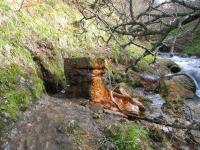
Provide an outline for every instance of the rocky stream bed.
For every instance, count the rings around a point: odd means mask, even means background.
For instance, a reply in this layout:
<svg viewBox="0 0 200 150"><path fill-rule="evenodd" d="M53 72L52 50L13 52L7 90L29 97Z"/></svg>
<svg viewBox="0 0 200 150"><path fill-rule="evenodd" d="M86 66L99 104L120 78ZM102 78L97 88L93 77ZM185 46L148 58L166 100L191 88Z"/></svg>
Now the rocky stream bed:
<svg viewBox="0 0 200 150"><path fill-rule="evenodd" d="M59 94L52 96L46 96L44 97L21 115L20 120L5 137L2 141L1 149L10 150L24 150L28 149L35 150L54 150L67 149L72 150L76 149L87 150L102 149L102 146L107 149L116 149L112 142L105 140L105 136L102 130L116 123L133 121L147 128L152 132L151 129L158 128L165 136L169 138L170 144L166 146L160 145L154 136L150 136L152 146L156 149L162 149L162 146L166 149L181 149L185 150L192 149L199 149L200 137L200 100L199 95L200 71L199 64L200 60L196 58L183 58L177 56L170 58L170 59L176 62L181 68L181 73L186 73L191 77L189 78L183 75L177 76L157 82L152 82L156 76L151 74L147 75L148 74L143 75L141 84L146 85L147 91L140 87L129 91L124 88L124 91L132 96L131 93L135 92L145 106L145 110L142 117L134 117L129 120L120 114L106 111L100 106L93 106L89 104L89 100L85 99L68 99L65 94ZM160 90L156 92L151 89L152 87L156 87L157 83ZM156 129L153 133L157 134ZM151 90L147 89L149 85ZM122 94L124 94L122 89Z"/></svg>

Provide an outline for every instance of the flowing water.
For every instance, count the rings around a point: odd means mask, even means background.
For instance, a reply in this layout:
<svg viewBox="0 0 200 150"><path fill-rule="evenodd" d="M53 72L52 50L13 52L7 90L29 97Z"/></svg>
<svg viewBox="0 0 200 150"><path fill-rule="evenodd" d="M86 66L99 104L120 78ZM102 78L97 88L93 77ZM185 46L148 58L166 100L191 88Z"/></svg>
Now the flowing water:
<svg viewBox="0 0 200 150"><path fill-rule="evenodd" d="M162 108L162 107L165 102L165 100L158 94L150 94L146 95L146 99L147 97L151 102L151 104L149 104L149 108L148 106L145 112L145 116L148 116L148 118L158 118L163 115Z"/></svg>
<svg viewBox="0 0 200 150"><path fill-rule="evenodd" d="M188 108L191 108L193 115L193 119L198 120L200 119L200 102L199 104L200 96L200 58L194 57L185 57L177 56L169 57L171 56L167 53L162 53L161 56L162 57L169 59L173 61L178 64L181 68L181 73L187 74L187 76L188 76L193 80L196 87L196 94L195 101L186 101ZM163 110L162 112L162 107L165 102L165 99L158 94L146 94L145 97L149 99L151 101L149 105L148 103L148 107L145 112L145 115L149 117L150 118L159 118L159 117L164 115ZM149 76L148 78L150 78Z"/></svg>
<svg viewBox="0 0 200 150"><path fill-rule="evenodd" d="M194 81L196 88L196 96L200 97L200 58L194 57L184 57L178 56L168 57L165 53L164 57L167 57L176 63L180 66L182 70L181 69L181 73L185 73L186 74Z"/></svg>

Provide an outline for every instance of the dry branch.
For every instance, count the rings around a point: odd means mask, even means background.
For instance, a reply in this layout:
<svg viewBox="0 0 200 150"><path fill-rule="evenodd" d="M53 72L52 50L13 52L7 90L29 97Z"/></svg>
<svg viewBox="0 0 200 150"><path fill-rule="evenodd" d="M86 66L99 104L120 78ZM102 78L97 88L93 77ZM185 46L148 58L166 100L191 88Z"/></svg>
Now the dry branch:
<svg viewBox="0 0 200 150"><path fill-rule="evenodd" d="M86 2L82 3L77 0L77 2L79 9L83 16L83 20L95 20L100 30L107 32L110 36L106 42L107 44L113 40L123 48L129 45L135 45L145 50L143 55L135 62L131 65L134 65L142 59L147 55L156 55L156 50L161 46L163 42L169 34L172 31L200 18L200 3L194 3L186 2L182 0L172 0L166 1L162 3L158 3L153 0L142 1L139 3L144 3L142 8L145 11L140 11L139 13L134 10L136 4L137 5L136 1L130 0L96 0L92 2ZM153 48L149 49L143 45L135 43L135 39L139 37L157 37L157 40L153 44ZM118 35L130 39L124 43L119 42L116 37ZM175 39L171 49L173 50L173 46L176 41Z"/></svg>

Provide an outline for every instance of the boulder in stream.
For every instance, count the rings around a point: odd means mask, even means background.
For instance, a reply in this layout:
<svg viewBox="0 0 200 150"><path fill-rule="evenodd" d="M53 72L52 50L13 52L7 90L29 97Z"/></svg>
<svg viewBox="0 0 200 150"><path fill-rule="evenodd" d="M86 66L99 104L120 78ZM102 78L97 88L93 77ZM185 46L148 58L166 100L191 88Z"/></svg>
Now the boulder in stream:
<svg viewBox="0 0 200 150"><path fill-rule="evenodd" d="M184 75L179 75L181 76L175 76L170 79L166 79L162 78L160 80L160 93L165 97L166 101L166 106L165 108L166 112L170 113L171 114L181 115L185 114L183 113L185 108L184 104L184 100L191 99L195 96L195 86L192 80L188 77Z"/></svg>

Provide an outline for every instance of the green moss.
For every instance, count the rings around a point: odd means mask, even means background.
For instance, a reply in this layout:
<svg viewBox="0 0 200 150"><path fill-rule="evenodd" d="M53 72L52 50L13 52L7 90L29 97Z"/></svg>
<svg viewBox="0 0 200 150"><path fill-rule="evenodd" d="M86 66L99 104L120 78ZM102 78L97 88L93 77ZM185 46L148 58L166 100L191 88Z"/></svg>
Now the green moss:
<svg viewBox="0 0 200 150"><path fill-rule="evenodd" d="M128 52L131 57L132 55L132 57L137 59L138 58L142 56L144 52L145 51L139 48L134 47L130 45L130 46L127 47ZM145 58L140 61L146 61L144 62L151 63L154 59L154 57L152 55L148 55L144 57Z"/></svg>
<svg viewBox="0 0 200 150"><path fill-rule="evenodd" d="M176 29L172 30L169 34L169 36L174 36L178 34L180 32L179 29Z"/></svg>
<svg viewBox="0 0 200 150"><path fill-rule="evenodd" d="M25 89L12 89L14 90L7 91L4 96L2 100L1 98L0 105L0 135L4 133L10 126L10 125L18 119L18 113L19 111L23 111L27 109L30 105L31 104L30 97L30 91L29 91Z"/></svg>
<svg viewBox="0 0 200 150"><path fill-rule="evenodd" d="M196 36L196 38L192 41L188 43L190 44L186 44L188 45L184 48L184 52L188 54L193 55L200 56L200 30L199 30L195 32Z"/></svg>
<svg viewBox="0 0 200 150"><path fill-rule="evenodd" d="M15 116L18 111L22 111L26 110L29 106L31 102L30 102L29 98L30 96L30 92L24 89L19 89L21 90L12 90L5 94L5 98L2 101L0 105L0 112L3 113L8 113L11 117L15 117Z"/></svg>
<svg viewBox="0 0 200 150"><path fill-rule="evenodd" d="M15 84L17 81L17 79L18 75L23 74L23 70L16 64L11 64L8 68L2 69L0 71L0 81L1 85L11 84Z"/></svg>
<svg viewBox="0 0 200 150"><path fill-rule="evenodd" d="M133 66L133 68L131 68L138 72L144 72L153 73L156 71L151 68L149 64L153 62L154 61L154 57L152 55L148 55L146 56L139 61L136 66ZM134 47L130 45L130 46L127 47L128 52L130 56L131 56L133 60L135 60L139 58L143 55L144 51L145 50L139 49L141 48Z"/></svg>
<svg viewBox="0 0 200 150"><path fill-rule="evenodd" d="M43 81L36 75L32 77L33 86L30 87L32 87L30 91L32 92L32 96L35 98L39 98L45 90Z"/></svg>
<svg viewBox="0 0 200 150"><path fill-rule="evenodd" d="M4 98L6 94L13 90L17 92L19 90L24 89L28 88L28 90L30 90L29 93L31 92L35 93L35 94L32 95L28 94L28 96L36 96L36 94L36 93L40 94L43 90L43 84L39 77L37 76L36 72L31 71L33 70L24 70L25 69L16 64L12 64L8 66L0 69L0 96ZM30 88L28 87L35 88L33 89L29 89ZM28 71L28 75L27 72L27 71ZM21 90L23 91L25 90Z"/></svg>
<svg viewBox="0 0 200 150"><path fill-rule="evenodd" d="M90 22L86 22L86 26L89 26L90 30L83 34L79 34L82 32L82 29L73 25L74 22L78 22L81 18L81 14L80 14L75 6L69 3L67 4L60 0L56 1L52 0L48 0L40 3L34 3L33 7L34 11L28 14L25 10L18 12L10 12L11 16L5 12L5 14L10 17L8 20L4 21L3 25L0 29L0 47L3 47L8 44L13 46L15 56L11 59L16 59L20 58L26 64L25 59L30 56L23 56L26 54L30 55L29 48L38 42L51 42L54 48L50 50L46 49L53 55L53 58L48 56L48 52L41 52L40 56L41 60L45 63L45 67L51 71L55 78L59 80L63 80L64 76L63 67L63 55L80 57L81 56L85 56L93 52L89 50L95 48L99 41L94 35L100 35L105 37L105 33L98 31L95 25ZM24 41L31 41L33 45L27 46ZM1 3L8 4L5 0ZM31 60L28 58L30 60L26 60L28 63ZM33 50L37 50L34 46ZM2 42L1 39L5 39Z"/></svg>
<svg viewBox="0 0 200 150"><path fill-rule="evenodd" d="M17 64L13 63L12 64L8 64L2 68L2 66L1 65L0 72L0 134L1 134L6 131L6 129L10 127L10 125L18 119L18 113L21 111L25 111L31 104L33 99L38 98L42 93L44 88L42 83L38 76L37 77L36 71L30 70L27 69L29 68L23 68Z"/></svg>
<svg viewBox="0 0 200 150"><path fill-rule="evenodd" d="M116 145L119 150L133 150L146 149L150 149L148 135L148 131L141 127L135 124L125 123L124 124L118 125L113 125L105 130L104 132L108 138L111 138L113 143Z"/></svg>
<svg viewBox="0 0 200 150"><path fill-rule="evenodd" d="M11 10L10 9L10 8L8 4L3 0L1 1L0 2L0 9L1 7L0 11L1 13L5 13Z"/></svg>
<svg viewBox="0 0 200 150"><path fill-rule="evenodd" d="M112 46L112 57L116 59L117 61L121 61L123 58L123 54L120 50L118 46L114 46L113 48Z"/></svg>

